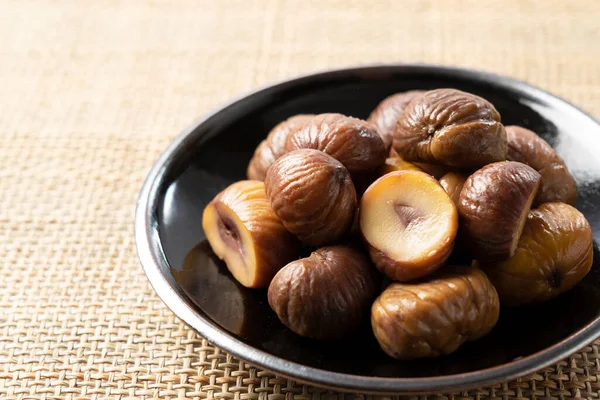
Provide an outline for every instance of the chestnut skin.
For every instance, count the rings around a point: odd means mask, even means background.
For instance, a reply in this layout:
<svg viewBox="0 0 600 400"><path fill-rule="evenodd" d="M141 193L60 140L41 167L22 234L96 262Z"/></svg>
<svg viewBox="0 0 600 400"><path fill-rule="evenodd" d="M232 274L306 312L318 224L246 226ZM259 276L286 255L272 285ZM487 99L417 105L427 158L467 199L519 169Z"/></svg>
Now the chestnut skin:
<svg viewBox="0 0 600 400"><path fill-rule="evenodd" d="M398 120L394 134L393 147L399 155L408 161L429 163L464 168L478 168L490 163L506 160L507 152L507 141L505 129L501 123L500 115L491 103L481 97L454 89L438 89L426 92L412 100L406 107Z"/></svg>
<svg viewBox="0 0 600 400"><path fill-rule="evenodd" d="M458 208L459 197L465 182L469 175L463 172L448 172L439 178L439 182L450 198ZM468 242L465 241L464 235L457 234L452 252L446 263L450 264L467 265L471 265L472 261ZM459 233L461 230L459 227Z"/></svg>
<svg viewBox="0 0 600 400"><path fill-rule="evenodd" d="M534 202L535 205L551 202L562 202L573 205L577 197L577 192L576 183L565 164L564 161L548 143L532 131L522 127L516 126L506 126L507 137L508 141L508 159L524 163L530 166L539 172L541 176L541 182L539 190Z"/></svg>
<svg viewBox="0 0 600 400"><path fill-rule="evenodd" d="M375 126L383 141L388 152L391 150L393 139L393 134L399 117L402 113L405 107L416 97L422 95L425 91L417 90L416 90L393 94L381 101L378 105L371 113L367 120L369 122Z"/></svg>
<svg viewBox="0 0 600 400"><path fill-rule="evenodd" d="M439 180L440 178L450 171L450 168L440 165L424 163L417 162L413 162L413 164L421 169L425 172L434 177L434 178Z"/></svg>
<svg viewBox="0 0 600 400"><path fill-rule="evenodd" d="M413 284L393 283L386 288L373 304L371 312L371 322L374 334L384 352L396 359L407 360L428 357L435 357L452 353L460 347L464 342L476 340L488 334L496 324L499 316L500 302L496 291L484 273L479 269L467 266L461 267L445 266L428 279Z"/></svg>
<svg viewBox="0 0 600 400"><path fill-rule="evenodd" d="M593 264L593 237L590 225L582 213L566 203L547 203L529 212L515 255L507 260L496 263L478 263L481 269L485 271L497 290L503 305L517 305L543 302L569 290L586 276Z"/></svg>
<svg viewBox="0 0 600 400"><path fill-rule="evenodd" d="M465 182L468 177L466 174L457 172L448 172L439 178L439 182L455 204L458 206L459 197Z"/></svg>
<svg viewBox="0 0 600 400"><path fill-rule="evenodd" d="M247 175L250 180L259 180L264 181L268 168L280 157L286 153L286 143L290 132L298 130L307 122L311 120L314 116L313 114L300 114L291 117L275 126L269 133L266 139L261 142L257 147L247 169Z"/></svg>
<svg viewBox="0 0 600 400"><path fill-rule="evenodd" d="M272 208L266 195L264 183L260 181L246 180L235 182L218 194L205 208L203 214L202 226L208 241L217 257L225 261L227 267L237 281L248 288L265 288L277 271L297 256L298 242L285 228Z"/></svg>
<svg viewBox="0 0 600 400"><path fill-rule="evenodd" d="M333 113L319 114L303 126L303 128L290 133L286 145L286 150L291 151L301 149L313 149L325 152L343 164L352 176L374 171L386 161L387 153L383 141L374 126L363 120Z"/></svg>
<svg viewBox="0 0 600 400"><path fill-rule="evenodd" d="M316 246L334 242L350 230L357 208L357 195L348 171L340 162L322 151L307 149L302 149L289 152L282 156L269 168L265 181L266 193L275 212L287 229L305 243Z"/></svg>
<svg viewBox="0 0 600 400"><path fill-rule="evenodd" d="M308 257L290 263L280 270L271 282L268 291L269 304L283 324L299 335L319 339L332 339L342 337L356 327L364 316L368 314L368 309L379 288L379 282L376 271L366 256L356 249L346 246L332 246L318 249Z"/></svg>
<svg viewBox="0 0 600 400"><path fill-rule="evenodd" d="M459 195L458 210L461 220L461 233L472 252L475 259L490 261L498 261L506 259L512 256L516 250L518 241L530 208L539 186L541 177L539 173L532 168L524 164L511 161L505 161L487 165L468 177Z"/></svg>

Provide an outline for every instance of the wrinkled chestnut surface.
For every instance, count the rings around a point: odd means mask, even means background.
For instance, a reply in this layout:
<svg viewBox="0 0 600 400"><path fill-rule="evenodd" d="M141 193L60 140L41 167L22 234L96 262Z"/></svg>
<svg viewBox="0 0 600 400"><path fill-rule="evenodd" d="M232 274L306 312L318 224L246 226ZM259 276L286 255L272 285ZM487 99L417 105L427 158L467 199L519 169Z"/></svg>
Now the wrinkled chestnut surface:
<svg viewBox="0 0 600 400"><path fill-rule="evenodd" d="M407 281L425 276L441 266L451 253L458 226L458 215L455 205L437 181L425 172L406 170L393 172L385 175L374 182L363 195L360 204L359 222L362 235L369 250L370 257L379 269L393 280Z"/></svg>
<svg viewBox="0 0 600 400"><path fill-rule="evenodd" d="M266 193L275 212L279 217L286 228L307 244L317 246L333 242L349 231L357 208L357 201L356 192L348 171L339 161L321 151L308 149L303 149L290 152L281 157L269 168L265 181Z"/></svg>
<svg viewBox="0 0 600 400"><path fill-rule="evenodd" d="M302 149L314 149L323 151L342 163L351 174L373 171L384 163L387 153L383 141L373 126L365 121L340 114L329 113L317 115L300 129L290 133L286 146L287 151Z"/></svg>
<svg viewBox="0 0 600 400"><path fill-rule="evenodd" d="M332 246L319 249L306 258L292 262L279 271L269 286L268 295L269 304L283 324L299 335L320 339L339 338L351 331L366 314L379 286L376 271L370 261L360 251L344 246Z"/></svg>
<svg viewBox="0 0 600 400"><path fill-rule="evenodd" d="M393 134L399 117L402 113L405 107L416 97L424 93L424 91L416 90L393 94L381 101L375 109L371 113L367 121L373 124L382 138L388 152L390 151L393 140Z"/></svg>
<svg viewBox="0 0 600 400"><path fill-rule="evenodd" d="M242 285L252 288L267 287L270 281L277 271L296 256L298 247L295 238L286 230L278 217L273 210L266 195L264 183L260 181L239 181L229 186L215 197L204 210L202 224L206 236L214 252L220 259L224 260L230 272Z"/></svg>
<svg viewBox="0 0 600 400"><path fill-rule="evenodd" d="M468 177L459 196L458 210L461 218L461 231L465 235L464 240L468 243L474 258L489 261L497 261L509 258L514 254L524 224L540 183L540 174L532 168L524 164L510 161L489 164Z"/></svg>
<svg viewBox="0 0 600 400"><path fill-rule="evenodd" d="M505 129L500 122L500 115L491 103L480 97L454 89L439 89L426 92L412 100L405 108L396 125L393 147L399 155L408 161L415 161L467 168L477 168L493 162L506 160L507 152L507 142Z"/></svg>
<svg viewBox="0 0 600 400"><path fill-rule="evenodd" d="M261 142L256 149L247 169L247 175L249 179L264 181L266 176L266 172L271 165L280 157L286 153L286 143L290 132L300 129L306 122L311 120L315 115L310 114L301 114L291 117L275 126L269 133L266 139Z"/></svg>
<svg viewBox="0 0 600 400"><path fill-rule="evenodd" d="M439 179L439 182L455 204L458 206L459 197L465 182L468 177L466 174L457 172L448 172Z"/></svg>
<svg viewBox="0 0 600 400"><path fill-rule="evenodd" d="M498 263L481 263L480 267L486 272L497 289L503 304L514 305L546 301L570 289L583 279L590 269L593 261L592 229L585 217L573 207L564 203L547 203L529 212L515 255L509 259Z"/></svg>
<svg viewBox="0 0 600 400"><path fill-rule="evenodd" d="M476 340L489 333L495 325L499 316L499 300L496 291L484 273L474 267L455 267L445 266L428 280L412 284L393 283L377 298L372 307L371 320L373 331L382 349L390 356L399 359L412 359L426 357L434 357L454 352L464 342Z"/></svg>
<svg viewBox="0 0 600 400"><path fill-rule="evenodd" d="M577 190L575 180L568 170L563 160L549 144L535 133L527 129L517 126L507 126L506 128L508 143L508 159L524 163L529 165L540 173L541 177L541 184L534 202L537 205L549 202L562 202L574 205L577 197Z"/></svg>

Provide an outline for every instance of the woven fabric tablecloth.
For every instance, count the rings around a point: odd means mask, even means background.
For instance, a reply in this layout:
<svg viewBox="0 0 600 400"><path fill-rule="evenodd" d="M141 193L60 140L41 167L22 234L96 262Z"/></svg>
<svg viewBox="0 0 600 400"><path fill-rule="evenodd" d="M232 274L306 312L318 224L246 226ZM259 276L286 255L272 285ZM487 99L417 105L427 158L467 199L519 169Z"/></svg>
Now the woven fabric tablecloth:
<svg viewBox="0 0 600 400"><path fill-rule="evenodd" d="M133 238L133 217L136 198L148 169L174 136L201 114L237 94L272 81L317 70L376 62L422 62L472 67L523 79L558 94L600 118L600 4L597 0L505 1L376 1L361 0L241 1L0 0L0 399L202 398L265 399L338 397L342 395L295 383L249 366L209 344L173 316L150 287L138 263ZM517 381L433 398L567 398L600 396L600 345L598 341L554 366Z"/></svg>

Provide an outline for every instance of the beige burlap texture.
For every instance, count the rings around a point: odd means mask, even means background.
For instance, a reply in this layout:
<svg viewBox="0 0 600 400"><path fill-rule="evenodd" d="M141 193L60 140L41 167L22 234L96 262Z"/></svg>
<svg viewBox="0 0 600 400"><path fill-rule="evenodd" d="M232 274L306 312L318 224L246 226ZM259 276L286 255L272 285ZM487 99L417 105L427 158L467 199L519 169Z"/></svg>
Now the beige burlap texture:
<svg viewBox="0 0 600 400"><path fill-rule="evenodd" d="M336 398L343 395L289 381L248 365L209 344L178 320L162 303L148 283L138 262L133 239L134 204L143 180L153 162L174 136L201 114L237 94L272 81L327 68L386 62L421 62L472 67L523 79L558 94L600 118L600 2L595 0L567 1L416 1L314 0L292 1L143 1L0 0L0 399L207 398L246 399ZM551 367L516 381L455 394L440 394L429 398L477 399L600 397L600 345L599 341Z"/></svg>

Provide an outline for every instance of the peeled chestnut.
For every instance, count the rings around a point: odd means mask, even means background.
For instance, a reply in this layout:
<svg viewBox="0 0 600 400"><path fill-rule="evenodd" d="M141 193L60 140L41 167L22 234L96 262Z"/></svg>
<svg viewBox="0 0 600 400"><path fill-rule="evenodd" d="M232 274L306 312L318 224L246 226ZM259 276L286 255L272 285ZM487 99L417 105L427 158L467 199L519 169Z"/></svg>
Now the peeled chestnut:
<svg viewBox="0 0 600 400"><path fill-rule="evenodd" d="M371 322L374 334L384 352L394 358L407 360L425 357L434 357L452 353L465 342L478 339L489 333L497 322L499 315L499 300L496 291L484 273L474 267L454 267L446 266L428 280L412 284L394 283L387 287L373 304L371 312Z"/></svg>
<svg viewBox="0 0 600 400"><path fill-rule="evenodd" d="M237 281L246 287L255 288L266 287L277 271L289 262L296 256L298 247L296 239L287 231L271 206L265 192L264 182L259 181L239 181L231 185L217 195L206 207L203 214L202 226L208 240L214 252L220 259L224 260L229 270Z"/></svg>
<svg viewBox="0 0 600 400"><path fill-rule="evenodd" d="M455 204L458 206L458 202L460 193L468 176L465 174L457 172L448 172L439 179L439 182Z"/></svg>
<svg viewBox="0 0 600 400"><path fill-rule="evenodd" d="M359 220L360 229L368 249L371 258L379 270L386 274L390 279L398 281L407 281L419 278L429 274L442 265L451 253L458 226L458 215L455 205L437 181L432 177L424 172L405 170L386 174L374 182L363 194L360 205Z"/></svg>
<svg viewBox="0 0 600 400"><path fill-rule="evenodd" d="M506 160L507 152L507 142L505 129L500 122L500 115L491 103L475 95L452 89L438 89L426 92L415 98L407 105L399 119L395 129L393 147L399 155L408 161L414 161L468 168L478 168L490 163Z"/></svg>
<svg viewBox="0 0 600 400"><path fill-rule="evenodd" d="M508 159L520 162L527 164L539 172L541 176L541 184L533 204L541 204L549 202L562 202L570 204L575 204L577 194L577 190L575 180L568 170L563 160L549 144L535 133L527 129L517 126L507 126L506 128L508 143Z"/></svg>
<svg viewBox="0 0 600 400"><path fill-rule="evenodd" d="M532 168L520 162L506 161L487 165L468 177L459 196L458 210L461 218L461 229L465 234L465 241L469 243L474 258L487 261L497 261L509 258L515 253L518 241L533 200L536 195L540 182L540 174Z"/></svg>
<svg viewBox="0 0 600 400"><path fill-rule="evenodd" d="M281 157L269 168L265 181L266 193L275 212L279 217L286 228L307 244L317 246L332 242L336 240L350 230L357 207L357 201L356 192L348 171L340 162L322 151L307 149L303 149L290 152Z"/></svg>
<svg viewBox="0 0 600 400"><path fill-rule="evenodd" d="M400 157L396 156L397 157L388 157L383 165L379 169L378 175L381 176L391 172L397 171L408 170L421 171L423 170L413 163L408 162L404 160Z"/></svg>
<svg viewBox="0 0 600 400"><path fill-rule="evenodd" d="M493 263L480 263L479 265L486 273L498 291L502 304L513 305L542 302L569 290L585 277L593 263L593 239L591 227L583 214L573 207L564 203L547 203L529 212L515 255L504 261Z"/></svg>
<svg viewBox="0 0 600 400"><path fill-rule="evenodd" d="M259 180L263 181L266 176L266 172L273 162L286 153L285 145L290 132L295 131L301 128L304 124L315 116L311 114L300 114L291 117L275 126L269 133L266 139L261 142L256 149L247 169L247 175L249 179Z"/></svg>
<svg viewBox="0 0 600 400"><path fill-rule="evenodd" d="M392 144L394 130L399 117L407 105L416 97L424 93L424 91L416 90L393 94L381 101L378 105L371 113L367 121L373 124L382 138L388 152L390 151Z"/></svg>
<svg viewBox="0 0 600 400"><path fill-rule="evenodd" d="M343 164L352 175L359 173L371 172L383 164L386 158L387 154L383 141L373 126L365 121L340 114L329 113L317 115L300 129L290 133L286 146L287 151L302 149L311 149L320 150L328 154Z"/></svg>
<svg viewBox="0 0 600 400"><path fill-rule="evenodd" d="M269 304L284 325L299 335L319 339L339 338L352 330L366 314L378 288L375 270L369 260L361 252L346 246L322 247L308 257L292 262L279 271L269 286L268 295Z"/></svg>

